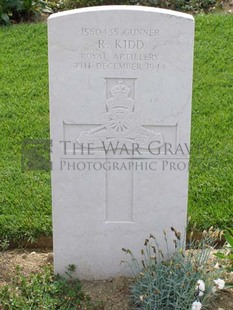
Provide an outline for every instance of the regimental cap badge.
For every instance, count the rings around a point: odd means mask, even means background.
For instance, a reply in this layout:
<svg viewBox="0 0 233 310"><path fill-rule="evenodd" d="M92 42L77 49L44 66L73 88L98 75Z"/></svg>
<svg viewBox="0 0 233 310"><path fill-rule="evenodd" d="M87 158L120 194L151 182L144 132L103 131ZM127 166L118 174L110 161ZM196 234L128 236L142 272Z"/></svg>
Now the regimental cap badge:
<svg viewBox="0 0 233 310"><path fill-rule="evenodd" d="M123 85L123 81L119 81L118 84L113 87L112 86L111 92L113 97L122 97L126 98L128 97L130 92L130 88L128 87L124 84Z"/></svg>

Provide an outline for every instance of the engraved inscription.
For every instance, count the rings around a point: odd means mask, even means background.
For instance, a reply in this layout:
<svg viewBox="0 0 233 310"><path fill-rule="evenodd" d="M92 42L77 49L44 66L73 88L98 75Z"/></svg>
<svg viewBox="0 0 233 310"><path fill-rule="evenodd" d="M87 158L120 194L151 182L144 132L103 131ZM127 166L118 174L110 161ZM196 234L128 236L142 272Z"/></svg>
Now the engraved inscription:
<svg viewBox="0 0 233 310"><path fill-rule="evenodd" d="M115 48L118 49L142 49L144 46L144 42L141 40L115 40Z"/></svg>
<svg viewBox="0 0 233 310"><path fill-rule="evenodd" d="M83 27L80 34L87 39L90 38L95 45L90 48L86 45L81 48L77 55L77 61L73 64L76 70L104 70L102 71L111 70L150 71L157 72L164 71L166 67L165 63L161 62L159 55L156 49L158 38L161 34L159 29L155 28L150 28L146 29L142 28L105 28Z"/></svg>
<svg viewBox="0 0 233 310"><path fill-rule="evenodd" d="M134 28L130 29L130 28L120 30L119 28L87 28L83 27L81 30L81 35L86 36L95 36L99 35L100 36L114 36L118 35L135 36L155 37L159 36L160 32L159 29L152 28L146 29L142 29Z"/></svg>
<svg viewBox="0 0 233 310"><path fill-rule="evenodd" d="M94 64L90 62L79 62L74 64L75 68L78 69L88 70L92 69L101 70L133 70L131 71L140 70L148 70L157 72L165 70L166 67L165 64L161 64L148 62L141 64L143 63L138 63L118 62L98 62Z"/></svg>
<svg viewBox="0 0 233 310"><path fill-rule="evenodd" d="M138 53L115 53L113 57L114 60L129 61L129 60L138 61L154 61L158 59L158 58L157 54L153 53L146 54Z"/></svg>
<svg viewBox="0 0 233 310"><path fill-rule="evenodd" d="M105 92L111 96L106 98L106 112L103 117L103 125L97 127L88 131L83 131L78 138L78 143L92 143L96 147L102 147L103 141L110 142L119 141L130 148L132 146L132 142L137 144L142 148L147 148L151 141L156 141L157 147L158 148L162 147L163 143L163 139L161 133L147 129L137 123L135 119L135 102L134 97L135 83L136 79L126 79L118 81L113 79L106 79L107 92ZM128 81L128 85L124 84ZM112 84L114 80L114 84Z"/></svg>
<svg viewBox="0 0 233 310"><path fill-rule="evenodd" d="M88 61L95 60L107 60L108 58L107 59L107 54L103 53L98 53L92 52L94 53L81 53L80 58L82 60Z"/></svg>

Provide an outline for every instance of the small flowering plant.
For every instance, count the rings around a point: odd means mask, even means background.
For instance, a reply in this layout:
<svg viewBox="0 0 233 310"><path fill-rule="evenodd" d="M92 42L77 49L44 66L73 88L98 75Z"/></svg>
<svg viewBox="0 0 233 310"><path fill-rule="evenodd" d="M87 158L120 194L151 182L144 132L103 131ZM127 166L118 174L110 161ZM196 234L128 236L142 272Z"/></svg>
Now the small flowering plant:
<svg viewBox="0 0 233 310"><path fill-rule="evenodd" d="M132 253L128 248L122 250L131 256L131 263L129 264L135 274L135 281L131 288L133 302L138 309L149 310L153 309L166 310L198 310L206 307L213 296L219 289L224 289L225 281L219 278L220 270L209 265L208 261L212 249L211 244L213 241L208 234L208 232L205 232L203 240L198 242L191 242L189 246L189 250L185 251L182 246L181 233L174 228L171 229L175 236L174 245L174 251L169 256L167 234L163 231L167 250L166 255L162 252L156 239L152 234L145 240L144 247L141 251L142 258L141 262L135 259Z"/></svg>

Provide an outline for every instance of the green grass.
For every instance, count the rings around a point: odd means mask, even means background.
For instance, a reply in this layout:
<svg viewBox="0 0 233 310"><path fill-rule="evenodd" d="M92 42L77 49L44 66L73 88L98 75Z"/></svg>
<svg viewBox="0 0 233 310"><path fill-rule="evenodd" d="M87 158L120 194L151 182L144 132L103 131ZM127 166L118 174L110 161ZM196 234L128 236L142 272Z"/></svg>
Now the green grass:
<svg viewBox="0 0 233 310"><path fill-rule="evenodd" d="M52 235L51 212L51 200L50 173L45 171L21 171L21 146L23 139L49 139L48 74L47 67L47 28L45 24L25 24L6 28L0 28L0 53L1 57L0 68L0 116L1 120L0 143L1 152L0 161L0 236L15 240L20 239L31 239L45 234ZM195 60L194 75L191 165L189 191L189 214L200 229L204 229L213 225L223 228L232 224L233 205L232 196L233 189L232 172L233 101L233 61L232 57L233 45L233 16L220 15L196 16Z"/></svg>
<svg viewBox="0 0 233 310"><path fill-rule="evenodd" d="M196 23L195 50L192 119L191 160L189 200L189 213L192 218L192 222L197 222L198 228L207 228L213 225L223 228L227 226L233 225L233 130L233 59L232 55L233 47L233 16L227 15L209 15L207 16L196 16Z"/></svg>
<svg viewBox="0 0 233 310"><path fill-rule="evenodd" d="M51 235L52 231L51 226L51 216L50 173L41 171L35 171L21 172L21 147L23 139L37 139L41 138L45 139L49 139L49 119L48 86L47 41L45 24L29 25L26 24L0 29L0 46L1 64L0 87L0 114L1 120L0 145L1 149L0 170L0 235L12 239L28 239L38 236L42 234Z"/></svg>

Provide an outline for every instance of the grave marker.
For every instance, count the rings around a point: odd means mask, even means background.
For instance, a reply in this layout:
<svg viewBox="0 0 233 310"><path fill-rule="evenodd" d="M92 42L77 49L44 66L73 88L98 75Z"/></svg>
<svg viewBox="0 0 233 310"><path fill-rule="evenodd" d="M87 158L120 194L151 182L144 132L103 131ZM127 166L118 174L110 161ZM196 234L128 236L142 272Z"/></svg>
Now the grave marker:
<svg viewBox="0 0 233 310"><path fill-rule="evenodd" d="M135 255L139 254L145 238L151 233L156 234L161 243L163 229L168 230L171 225L184 232L186 223L187 207L188 171L191 109L194 23L192 16L172 11L135 6L109 6L82 9L53 14L49 19L49 53L51 138L53 142L52 168L54 255L55 271L64 274L65 268L72 263L77 266L77 277L87 279L102 279L130 273L127 266L119 263L126 258L121 248L130 248Z"/></svg>

